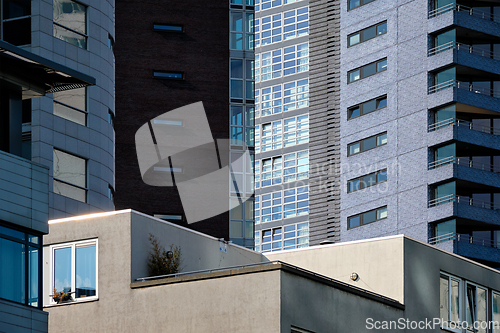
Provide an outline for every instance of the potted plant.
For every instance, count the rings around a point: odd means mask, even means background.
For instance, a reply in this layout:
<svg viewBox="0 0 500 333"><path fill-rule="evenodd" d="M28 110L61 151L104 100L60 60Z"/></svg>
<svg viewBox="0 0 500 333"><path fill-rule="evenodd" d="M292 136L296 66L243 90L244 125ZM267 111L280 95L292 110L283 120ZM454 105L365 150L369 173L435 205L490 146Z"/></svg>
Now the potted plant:
<svg viewBox="0 0 500 333"><path fill-rule="evenodd" d="M50 295L57 304L63 303L72 300L71 293L71 292L64 290L58 293L55 287L53 289L53 295Z"/></svg>

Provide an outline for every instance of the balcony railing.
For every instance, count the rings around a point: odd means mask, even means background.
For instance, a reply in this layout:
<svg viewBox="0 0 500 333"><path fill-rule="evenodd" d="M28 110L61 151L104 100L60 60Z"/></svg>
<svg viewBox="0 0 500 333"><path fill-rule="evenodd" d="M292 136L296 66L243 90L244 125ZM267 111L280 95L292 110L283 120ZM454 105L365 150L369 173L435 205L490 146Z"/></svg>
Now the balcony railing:
<svg viewBox="0 0 500 333"><path fill-rule="evenodd" d="M479 87L475 86L468 82L463 82L455 80L449 80L433 86L429 87L428 94L432 94L448 88L452 87L460 89L465 90L479 94L490 96L497 98L500 98L500 91L492 89Z"/></svg>
<svg viewBox="0 0 500 333"><path fill-rule="evenodd" d="M452 194L429 200L428 205L429 208L435 207L447 203L452 202L456 202L459 204L464 204L476 207L492 210L500 210L500 205L490 202L483 201L464 196L457 196L453 194Z"/></svg>
<svg viewBox="0 0 500 333"><path fill-rule="evenodd" d="M450 126L454 126L465 127L469 129L485 133L496 135L500 135L500 128L493 127L480 125L467 121L454 118L449 118L429 125L428 130L430 132L434 131Z"/></svg>
<svg viewBox="0 0 500 333"><path fill-rule="evenodd" d="M497 22L500 22L500 16L474 8L469 7L453 3L449 4L433 10L429 10L429 18L437 17L438 16L450 11L465 12L472 16L480 18Z"/></svg>
<svg viewBox="0 0 500 333"><path fill-rule="evenodd" d="M433 48L429 49L428 56L432 56L448 50L450 49L454 49L483 57L489 58L497 60L500 60L500 54L482 49L476 46L450 41L450 42L443 44Z"/></svg>
<svg viewBox="0 0 500 333"><path fill-rule="evenodd" d="M500 241L495 242L490 239L480 238L482 237L476 237L465 234L452 233L442 235L435 237L429 238L428 243L432 245L451 240L456 240L460 242L465 242L482 246L495 248L500 249Z"/></svg>
<svg viewBox="0 0 500 333"><path fill-rule="evenodd" d="M475 169L492 172L500 173L500 166L493 165L484 163L480 163L469 159L468 157L457 157L452 156L435 161L428 163L428 169L430 170L446 165L451 164L455 164L464 166Z"/></svg>

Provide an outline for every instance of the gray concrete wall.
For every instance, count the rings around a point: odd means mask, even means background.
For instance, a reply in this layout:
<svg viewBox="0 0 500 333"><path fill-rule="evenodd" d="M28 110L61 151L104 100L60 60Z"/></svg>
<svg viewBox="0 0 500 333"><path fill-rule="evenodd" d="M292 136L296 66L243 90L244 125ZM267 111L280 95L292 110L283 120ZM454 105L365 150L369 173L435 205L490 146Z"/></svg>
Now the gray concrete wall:
<svg viewBox="0 0 500 333"><path fill-rule="evenodd" d="M114 204L108 197L108 185L114 186L114 130L108 122L108 110L114 111L114 54L108 46L108 34L114 37L114 0L82 0L78 2L88 6L87 15L87 50L83 49L59 39L53 36L53 7L52 0L37 0L32 2L32 42L29 51L96 78L96 85L87 88L87 127L54 115L52 94L32 100L32 160L53 169L53 149L55 148L88 160L88 198L86 203L78 201L53 193L52 170L49 182L49 214L50 218L58 218L114 209Z"/></svg>
<svg viewBox="0 0 500 333"><path fill-rule="evenodd" d="M267 261L263 255L243 247L232 244L225 244L227 253L220 250L221 243L216 238L184 228L160 219L155 219L143 214L133 212L131 218L131 282L138 278L148 276L147 269L147 260L151 247L150 243L148 239L150 234L154 235L162 246L168 250L172 244L181 248L183 263L181 267L183 272L195 271L216 268L250 264L263 261Z"/></svg>
<svg viewBox="0 0 500 333"><path fill-rule="evenodd" d="M38 333L47 332L48 322L48 313L34 308L28 307L5 301L0 300L0 332L5 333Z"/></svg>
<svg viewBox="0 0 500 333"><path fill-rule="evenodd" d="M281 293L282 297L281 318L281 333L289 333L292 326L318 333L343 332L372 332L366 326L366 319L395 321L404 316L403 310L383 304L374 300L361 297L352 293L337 289L310 279L287 272L281 272Z"/></svg>
<svg viewBox="0 0 500 333"><path fill-rule="evenodd" d="M48 208L49 194L48 183L49 179L48 172L48 168L38 164L2 151L0 151L0 220L16 224L23 227L32 229L41 233L48 233L48 227L47 222L48 218Z"/></svg>
<svg viewBox="0 0 500 333"><path fill-rule="evenodd" d="M306 249L293 250L265 255L270 261L279 260L363 289L388 297L403 303L405 299L404 290L404 272L403 235L384 239L377 239L351 243L341 243L330 245L317 246ZM355 271L359 276L359 280L353 281L349 278Z"/></svg>

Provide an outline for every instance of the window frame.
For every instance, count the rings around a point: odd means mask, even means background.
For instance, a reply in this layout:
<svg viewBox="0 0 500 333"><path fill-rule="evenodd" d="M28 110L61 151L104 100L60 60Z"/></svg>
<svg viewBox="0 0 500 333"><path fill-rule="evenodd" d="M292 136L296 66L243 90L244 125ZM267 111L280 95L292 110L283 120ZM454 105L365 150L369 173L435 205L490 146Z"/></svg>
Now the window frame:
<svg viewBox="0 0 500 333"><path fill-rule="evenodd" d="M386 169L382 169L368 174L348 180L347 185L347 193L352 193L373 186L386 182L387 182L387 167ZM363 178L370 176L374 176L376 181L375 183L367 185L363 180ZM359 185L357 189L351 190L350 188L350 184L355 182L359 180ZM386 175L385 180L379 181L377 180L379 175L380 174L384 173L384 171Z"/></svg>
<svg viewBox="0 0 500 333"><path fill-rule="evenodd" d="M0 0L0 15L1 13L0 20L0 39L8 42L19 47L25 46L27 45L31 45L32 41L31 30L32 26L31 21L32 14L31 7L31 0L30 3L30 14L28 15L19 16L17 17L4 19L4 10L3 12L4 5L4 1L6 0ZM30 42L26 44L19 44L15 43L11 40L7 41L4 36L4 32L7 30L4 26L5 23L24 20L28 20L29 18L30 34L29 32L30 38Z"/></svg>
<svg viewBox="0 0 500 333"><path fill-rule="evenodd" d="M387 33L387 20L380 22L363 29L350 34L347 37L347 47L349 48L360 44L370 40ZM375 36L365 39L363 37L366 32L366 31L371 28L375 28ZM359 42L352 44L350 42L350 38L355 35L359 34ZM386 29L383 33L377 34L377 30L379 26L383 25L384 24L386 25Z"/></svg>
<svg viewBox="0 0 500 333"><path fill-rule="evenodd" d="M376 98L362 102L362 103L349 107L348 106L348 110L347 119L348 121L362 116L382 109L387 107L387 99L387 95L383 95ZM374 110L366 112L363 111L363 105L364 105L375 100L376 107ZM357 109L358 107L359 109L359 114L360 115L352 117L353 110ZM381 107L377 107L382 100L386 101L385 105Z"/></svg>
<svg viewBox="0 0 500 333"><path fill-rule="evenodd" d="M383 146L387 144L387 131L380 133L360 140L350 143L347 146L347 155L348 157L360 154L367 151ZM364 143L366 140L373 139L371 138L375 138L375 146L371 148L367 149L363 149ZM350 153L350 147L359 143L360 145L359 152L354 153ZM382 136L385 135L386 137L386 142L379 145L378 142L378 138Z"/></svg>
<svg viewBox="0 0 500 333"><path fill-rule="evenodd" d="M20 228L14 228L13 226L0 222L0 227L4 228L15 231L15 232L24 234L24 241L18 238L8 234L2 233L2 229L0 228L0 238L4 239L24 245L25 249L24 256L24 303L4 298L0 298L0 299L34 308L43 309L43 234L38 234L33 230L26 231ZM38 257L37 264L38 268L37 277L38 289L37 306L30 305L29 291L30 287L30 278L29 273L30 261L29 248L34 246L38 251ZM30 236L38 237L38 244L30 242Z"/></svg>
<svg viewBox="0 0 500 333"><path fill-rule="evenodd" d="M179 24L159 23L153 23L153 31L157 32L172 33L184 33L184 25ZM178 29L163 29L160 27L167 27L180 28Z"/></svg>
<svg viewBox="0 0 500 333"><path fill-rule="evenodd" d="M54 27L53 29L53 33L54 37L64 41L65 42L88 51L89 45L88 41L89 35L89 12L88 10L89 6L85 4L78 1L72 0L68 0L70 1L78 4L84 7L85 7L85 29L86 33L85 34L65 26L65 25L55 22L54 18L54 14L52 21L53 25L56 25L71 32L79 35L84 37L85 39L85 48L79 46L68 42L54 35Z"/></svg>
<svg viewBox="0 0 500 333"><path fill-rule="evenodd" d="M348 0L347 8L347 12L348 11L358 8L374 1L376 0L359 0L360 2L361 3L357 6L351 8L350 5L351 1L355 1L353 0Z"/></svg>
<svg viewBox="0 0 500 333"><path fill-rule="evenodd" d="M184 72L179 71L161 70L153 70L153 78L159 80L164 80L181 81L185 80L185 77ZM162 76L158 74L162 74L173 75L171 76Z"/></svg>
<svg viewBox="0 0 500 333"><path fill-rule="evenodd" d="M54 147L53 150L53 156L55 151L59 151L77 158L84 160L85 164L85 187L80 186L60 179L54 176L54 173L52 173L53 182L58 182L62 183L66 185L72 186L85 191L85 201L83 201L83 202L88 203L89 180L88 159L68 152L64 150ZM52 192L54 193L76 201L82 201L54 192L54 187L53 185ZM54 162L53 160L53 168L54 166L55 160Z"/></svg>
<svg viewBox="0 0 500 333"><path fill-rule="evenodd" d="M388 64L387 58L386 57L370 63L369 63L357 68L351 69L353 70L348 71L347 76L347 84L351 84L352 83L357 82L368 77L381 73L387 70ZM375 65L375 72L371 74L369 74L365 76L364 72L368 66L372 66L370 65ZM357 72L355 71L359 71L359 79L351 80L350 77L351 73ZM378 65L384 61L386 62L386 66L381 70L378 69Z"/></svg>
<svg viewBox="0 0 500 333"><path fill-rule="evenodd" d="M382 206L377 208L353 215L349 216L347 219L347 230L353 229L382 220L387 219L388 213L387 206ZM375 212L376 219L373 221L364 223L363 220L363 215L367 213L372 213L370 212ZM359 218L359 225L351 227L350 224L350 220L357 217ZM380 210L381 211L385 209L386 214L385 217L379 218L378 217L378 211Z"/></svg>
<svg viewBox="0 0 500 333"><path fill-rule="evenodd" d="M56 99L57 92L53 94L53 105L58 104L70 109L73 111L80 113L84 115L84 124L75 121L54 113L55 109L55 107L53 107L53 112L54 116L56 116L66 120L77 124L83 126L88 127L88 114L89 96L87 87L85 87L81 89L84 89L85 110L83 110L68 104L60 101Z"/></svg>
<svg viewBox="0 0 500 333"><path fill-rule="evenodd" d="M71 303L99 300L99 291L98 293L99 285L99 251L98 238L93 239L83 240L50 245L49 244L50 256L50 270L49 274L50 282L50 292L48 305L57 305L52 296L51 296L55 287L54 282L55 272L54 274L55 264L55 249L71 248L71 291L70 295L76 294L76 248L95 245L96 266L95 271L96 287L95 296L89 296L77 298L71 296Z"/></svg>

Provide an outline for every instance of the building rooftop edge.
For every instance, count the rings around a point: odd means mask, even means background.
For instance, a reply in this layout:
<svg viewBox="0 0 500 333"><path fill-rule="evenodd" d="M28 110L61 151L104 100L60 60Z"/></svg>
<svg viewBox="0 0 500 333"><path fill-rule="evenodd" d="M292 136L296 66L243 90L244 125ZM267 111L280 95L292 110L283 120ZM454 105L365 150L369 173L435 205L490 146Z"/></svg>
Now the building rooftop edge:
<svg viewBox="0 0 500 333"><path fill-rule="evenodd" d="M405 305L393 299L384 296L325 276L281 261L274 261L272 262L264 262L260 264L250 264L248 267L244 266L237 268L228 267L227 269L221 268L214 272L209 271L205 272L195 273L187 275L167 277L155 280L142 281L138 282L132 282L130 285L131 289L138 289L170 284L197 281L231 276L264 272L278 270L280 270L307 278L336 288L343 291L352 293L362 297L376 301L399 309L404 310Z"/></svg>

